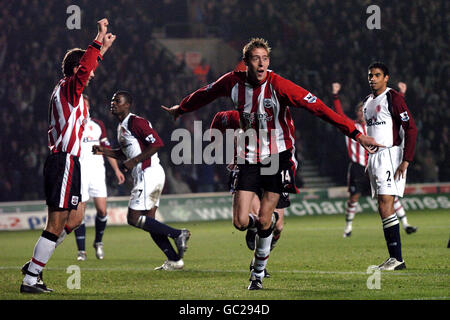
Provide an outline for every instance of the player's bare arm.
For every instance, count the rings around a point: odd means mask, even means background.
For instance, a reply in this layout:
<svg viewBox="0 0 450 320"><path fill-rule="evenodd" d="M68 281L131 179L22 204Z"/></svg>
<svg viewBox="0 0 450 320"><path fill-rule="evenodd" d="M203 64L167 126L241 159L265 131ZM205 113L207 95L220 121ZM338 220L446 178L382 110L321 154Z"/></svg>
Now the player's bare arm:
<svg viewBox="0 0 450 320"><path fill-rule="evenodd" d="M397 87L398 85L399 91L400 93L404 95L405 95L406 91L407 91L407 87L406 83L402 82L398 82Z"/></svg>
<svg viewBox="0 0 450 320"><path fill-rule="evenodd" d="M131 170L139 163L147 159L148 159L156 153L156 152L162 147L158 146L148 145L143 151L143 152L135 157L129 159L124 162L123 165L127 170Z"/></svg>
<svg viewBox="0 0 450 320"><path fill-rule="evenodd" d="M179 111L179 105L175 105L170 108L167 107L163 105L161 105L161 108L167 112L172 116L174 120L177 120L181 115Z"/></svg>
<svg viewBox="0 0 450 320"><path fill-rule="evenodd" d="M116 35L114 35L111 33L107 33L104 37L103 39L102 46L100 50L100 54L103 56L106 52L112 45L116 38Z"/></svg>
<svg viewBox="0 0 450 320"><path fill-rule="evenodd" d="M109 23L107 19L105 17L97 22L97 25L98 33L95 39L97 41L101 43L103 43L104 38L107 32L107 27Z"/></svg>
<svg viewBox="0 0 450 320"><path fill-rule="evenodd" d="M108 20L106 18L99 20L97 23L98 33L95 39L97 41L103 44L100 50L100 54L103 56L106 52L112 45L116 38L116 36L111 33L107 33L108 26L109 24Z"/></svg>
<svg viewBox="0 0 450 320"><path fill-rule="evenodd" d="M116 159L110 157L106 157L107 159L114 171L119 185L124 183L125 181L125 177L121 171L120 172L119 166Z"/></svg>
<svg viewBox="0 0 450 320"><path fill-rule="evenodd" d="M396 171L394 175L394 179L396 180L405 179L406 177L406 171L409 165L409 162L404 160L399 166Z"/></svg>
<svg viewBox="0 0 450 320"><path fill-rule="evenodd" d="M106 147L98 145L94 145L92 148L92 150L93 154L98 155L105 155L105 156L120 160L125 160L126 158L125 154L119 148L115 149L106 148Z"/></svg>
<svg viewBox="0 0 450 320"><path fill-rule="evenodd" d="M370 154L375 153L378 149L380 147L386 147L376 142L374 138L372 137L361 134L356 139Z"/></svg>
<svg viewBox="0 0 450 320"><path fill-rule="evenodd" d="M338 94L341 88L341 84L339 82L336 82L332 83L332 94L334 95Z"/></svg>

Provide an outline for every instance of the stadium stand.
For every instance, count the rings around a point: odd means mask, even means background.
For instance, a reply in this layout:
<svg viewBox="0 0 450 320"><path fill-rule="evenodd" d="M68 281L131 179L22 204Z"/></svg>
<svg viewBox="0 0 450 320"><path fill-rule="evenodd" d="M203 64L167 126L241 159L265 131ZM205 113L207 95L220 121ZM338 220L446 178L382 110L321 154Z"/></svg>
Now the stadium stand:
<svg viewBox="0 0 450 320"><path fill-rule="evenodd" d="M237 50L252 36L265 37L274 49L271 69L311 91L330 105L330 85L337 80L344 85L341 96L345 110L350 115L354 105L369 93L366 77L366 67L374 60L382 60L390 67L392 88L399 81L407 82L406 102L415 116L419 132L415 162L408 175L408 182L450 181L449 133L448 84L450 64L445 15L437 13L449 12L450 3L446 0L402 2L379 1L382 17L380 30L367 30L366 25L366 4L352 1L289 1L183 0L136 1L124 0L114 2L99 0L93 5L89 0L76 2L82 10L82 24L94 25L98 17L106 16L112 21L111 29L119 36L114 51L105 59L88 91L94 115L105 122L110 140L114 141L116 122L109 112L109 99L117 89L126 89L133 93L137 113L151 120L166 143L165 166L180 176L193 192L212 189L198 182L202 174L191 166L173 166L170 161L170 133L177 127L192 129L192 120L201 120L208 124L213 116L225 104L217 102L203 112L183 117L177 126L159 108L161 104L172 105L203 83L186 65L184 61L159 44L160 37L219 37ZM87 46L93 35L88 33L92 29L68 30L66 25L68 1L34 1L6 1L0 10L0 105L3 112L0 116L0 201L10 201L43 199L42 168L47 150L47 113L49 97L56 81L60 78L60 63L67 48ZM319 166L320 175L331 175L338 184L345 185L346 157L344 139L332 126L318 125L317 120L303 111L293 111L298 133L298 158L312 160ZM110 195L127 195L130 184L116 186L111 171L107 169ZM223 167L214 168L214 192L227 190ZM165 193L177 193L176 183L167 183ZM221 75L210 68L208 79Z"/></svg>

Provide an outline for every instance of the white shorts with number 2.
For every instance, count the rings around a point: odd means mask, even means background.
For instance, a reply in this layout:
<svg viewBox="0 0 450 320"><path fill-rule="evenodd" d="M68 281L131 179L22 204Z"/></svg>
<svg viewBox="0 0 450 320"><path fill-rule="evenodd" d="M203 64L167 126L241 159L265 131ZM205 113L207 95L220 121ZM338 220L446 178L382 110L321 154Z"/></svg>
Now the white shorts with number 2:
<svg viewBox="0 0 450 320"><path fill-rule="evenodd" d="M397 180L394 179L394 174L402 161L403 153L403 148L396 146L388 148L384 148L373 154L369 154L368 164L366 169L370 179L372 198L378 195L393 195L403 197L406 184L406 171L404 177Z"/></svg>

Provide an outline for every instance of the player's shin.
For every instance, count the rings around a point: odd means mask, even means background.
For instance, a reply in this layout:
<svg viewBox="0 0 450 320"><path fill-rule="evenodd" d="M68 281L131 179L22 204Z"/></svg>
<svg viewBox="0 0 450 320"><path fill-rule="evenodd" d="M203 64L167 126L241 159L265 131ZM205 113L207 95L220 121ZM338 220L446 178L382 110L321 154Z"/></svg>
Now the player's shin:
<svg viewBox="0 0 450 320"><path fill-rule="evenodd" d="M78 251L85 251L85 241L86 229L84 221L83 222L75 231L74 231L76 239L76 243L78 248Z"/></svg>
<svg viewBox="0 0 450 320"><path fill-rule="evenodd" d="M65 225L63 230L58 237L57 241L56 242L55 247L57 247L63 242L67 235L71 233L73 231L66 225Z"/></svg>
<svg viewBox="0 0 450 320"><path fill-rule="evenodd" d="M102 216L97 213L95 220L95 239L94 243L97 243L102 242L103 235L107 224L107 216Z"/></svg>
<svg viewBox="0 0 450 320"><path fill-rule="evenodd" d="M401 244L399 226L399 222L395 213L383 219L382 218L383 228L384 234L388 250L390 257L396 258L399 262L403 261L402 257Z"/></svg>
<svg viewBox="0 0 450 320"><path fill-rule="evenodd" d="M272 228L264 230L258 230L256 238L256 245L254 262L253 269L253 273L258 277L262 279L264 276L264 270L266 267L270 253L271 244L273 235L272 232Z"/></svg>
<svg viewBox="0 0 450 320"><path fill-rule="evenodd" d="M43 231L41 236L38 240L34 248L33 255L24 279L24 283L29 285L33 285L37 283L37 277L43 269L52 255L55 249L58 236L55 235L47 231Z"/></svg>

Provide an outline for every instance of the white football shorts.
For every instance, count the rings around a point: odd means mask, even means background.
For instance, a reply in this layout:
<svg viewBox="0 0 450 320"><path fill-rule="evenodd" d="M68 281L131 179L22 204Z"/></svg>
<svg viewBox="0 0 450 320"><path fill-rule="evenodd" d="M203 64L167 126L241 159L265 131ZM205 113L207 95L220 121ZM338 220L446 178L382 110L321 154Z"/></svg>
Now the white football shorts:
<svg viewBox="0 0 450 320"><path fill-rule="evenodd" d="M88 201L90 197L95 198L107 198L107 191L105 171L105 167L103 164L100 166L92 166L88 167L83 165L83 162L81 165L81 188L82 202Z"/></svg>
<svg viewBox="0 0 450 320"><path fill-rule="evenodd" d="M373 154L369 154L368 164L366 169L370 179L372 198L378 195L391 195L403 197L406 184L406 172L405 177L398 180L394 180L394 174L402 161L403 155L403 148L396 146L388 148L384 148Z"/></svg>
<svg viewBox="0 0 450 320"><path fill-rule="evenodd" d="M149 210L156 206L157 207L159 206L160 198L164 187L165 179L165 172L160 164L146 168L144 171L140 170L136 170L134 175L134 186L131 192L129 203L129 208L140 211Z"/></svg>

